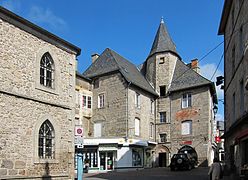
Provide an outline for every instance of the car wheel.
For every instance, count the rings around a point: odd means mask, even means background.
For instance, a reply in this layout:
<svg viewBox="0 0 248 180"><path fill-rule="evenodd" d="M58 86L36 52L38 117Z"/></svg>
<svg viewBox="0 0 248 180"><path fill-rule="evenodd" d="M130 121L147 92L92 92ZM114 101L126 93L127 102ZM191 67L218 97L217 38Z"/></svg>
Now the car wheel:
<svg viewBox="0 0 248 180"><path fill-rule="evenodd" d="M192 166L190 164L188 167L188 170L191 170L192 168Z"/></svg>
<svg viewBox="0 0 248 180"><path fill-rule="evenodd" d="M177 163L180 164L184 161L181 159L177 159Z"/></svg>

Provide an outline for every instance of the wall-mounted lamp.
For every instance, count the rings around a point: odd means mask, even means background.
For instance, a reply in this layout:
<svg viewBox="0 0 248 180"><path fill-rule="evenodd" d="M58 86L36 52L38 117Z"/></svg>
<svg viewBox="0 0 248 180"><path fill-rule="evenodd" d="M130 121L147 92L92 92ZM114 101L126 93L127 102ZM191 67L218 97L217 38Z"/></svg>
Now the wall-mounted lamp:
<svg viewBox="0 0 248 180"><path fill-rule="evenodd" d="M213 109L215 116L217 113L218 109L217 105L214 105Z"/></svg>

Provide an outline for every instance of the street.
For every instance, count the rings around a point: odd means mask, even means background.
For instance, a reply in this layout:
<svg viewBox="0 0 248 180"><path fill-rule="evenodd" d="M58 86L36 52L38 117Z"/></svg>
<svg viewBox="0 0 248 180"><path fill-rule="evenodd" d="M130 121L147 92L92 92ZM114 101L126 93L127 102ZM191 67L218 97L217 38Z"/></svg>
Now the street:
<svg viewBox="0 0 248 180"><path fill-rule="evenodd" d="M208 168L197 168L190 171L172 171L171 172L169 168L154 168L150 169L147 169L130 171L120 172L110 172L93 174L89 173L88 174L84 174L84 180L107 180L105 179L112 180L142 180L160 180L164 179L173 180L208 180L208 178L207 171L208 173Z"/></svg>

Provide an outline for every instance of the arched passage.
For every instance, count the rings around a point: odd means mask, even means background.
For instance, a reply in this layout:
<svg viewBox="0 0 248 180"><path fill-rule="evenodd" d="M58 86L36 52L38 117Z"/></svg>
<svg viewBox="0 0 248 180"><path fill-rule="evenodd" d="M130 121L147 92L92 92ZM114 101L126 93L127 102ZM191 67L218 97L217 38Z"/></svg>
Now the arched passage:
<svg viewBox="0 0 248 180"><path fill-rule="evenodd" d="M156 160L156 166L161 167L165 167L169 165L170 151L168 147L163 145L157 145L156 150L157 157Z"/></svg>

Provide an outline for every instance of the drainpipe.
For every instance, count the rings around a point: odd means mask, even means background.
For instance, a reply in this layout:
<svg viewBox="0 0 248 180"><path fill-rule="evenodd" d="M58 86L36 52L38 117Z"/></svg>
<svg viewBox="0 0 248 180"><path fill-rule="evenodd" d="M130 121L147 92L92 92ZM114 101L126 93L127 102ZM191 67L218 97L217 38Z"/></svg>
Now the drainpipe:
<svg viewBox="0 0 248 180"><path fill-rule="evenodd" d="M129 95L128 94L129 88L131 84L131 82L128 82L127 89L127 91L126 95L127 93L126 103L127 107L126 108L126 140L128 137L128 115L129 117L128 110L129 112L128 105L129 101L128 97Z"/></svg>

